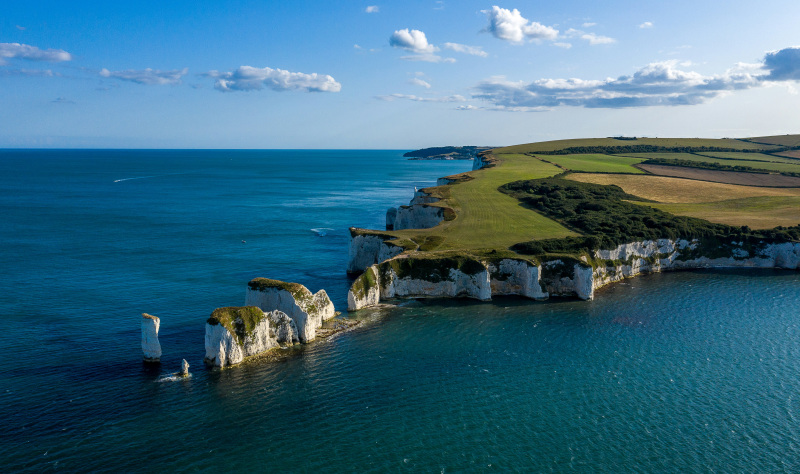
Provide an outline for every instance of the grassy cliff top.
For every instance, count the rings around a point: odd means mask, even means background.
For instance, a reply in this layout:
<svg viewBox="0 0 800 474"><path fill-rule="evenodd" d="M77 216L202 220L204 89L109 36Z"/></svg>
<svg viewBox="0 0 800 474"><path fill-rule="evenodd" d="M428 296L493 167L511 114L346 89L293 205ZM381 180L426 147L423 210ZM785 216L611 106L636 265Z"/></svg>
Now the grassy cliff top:
<svg viewBox="0 0 800 474"><path fill-rule="evenodd" d="M646 205L664 211L654 222L664 222L668 215L700 218L712 224L732 224L760 229L800 224L800 214L794 192L769 192L770 186L791 186L795 179L800 189L800 160L786 156L786 150L800 149L800 135L743 139L655 138L624 137L549 141L498 148L482 154L487 165L482 169L460 174L454 183L424 190L442 200L434 205L453 209L455 217L429 229L410 229L398 231L369 231L358 228L357 233L375 233L412 253L415 257L464 255L485 258L496 255L513 256L516 244L547 240L546 248L568 252L574 245L563 246L557 242L583 242L591 235L575 221L534 206L519 193L501 192L500 188L512 182L539 180L560 176L596 176L582 181L612 186L618 183L630 189L644 190L645 197L631 192L631 199L638 200L633 207L620 204L615 219L628 219L624 212L640 213L638 206ZM667 190L673 185L683 194L694 198L678 205L669 196L662 202L650 197L651 185ZM693 179L673 178L671 173L657 175L661 169L692 171ZM728 187L722 193L719 183L735 176L734 184L745 184L751 192L742 191L743 187ZM719 219L714 216L716 211L724 211ZM637 236L624 236L624 227L618 238Z"/></svg>
<svg viewBox="0 0 800 474"><path fill-rule="evenodd" d="M263 291L267 289L282 289L287 291L294 295L310 293L310 291L304 286L300 284L259 277L260 278L255 278L248 283L248 287L253 290L259 291Z"/></svg>
<svg viewBox="0 0 800 474"><path fill-rule="evenodd" d="M231 333L235 337L238 344L243 345L247 337L251 336L255 328L265 317L264 312L256 306L247 306L243 307L225 307L214 310L206 322L212 326L221 325Z"/></svg>

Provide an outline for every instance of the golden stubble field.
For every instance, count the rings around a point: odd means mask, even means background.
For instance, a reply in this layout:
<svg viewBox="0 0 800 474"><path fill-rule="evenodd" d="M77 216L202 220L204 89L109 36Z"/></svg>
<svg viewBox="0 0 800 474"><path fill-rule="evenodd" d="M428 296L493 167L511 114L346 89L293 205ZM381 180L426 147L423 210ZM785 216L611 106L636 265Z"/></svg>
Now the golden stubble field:
<svg viewBox="0 0 800 474"><path fill-rule="evenodd" d="M673 214L700 218L719 223L738 226L746 225L755 229L773 228L780 225L791 226L800 224L800 188L781 188L746 186L650 175L606 174L573 173L566 177L576 181L607 185L612 184L620 186L626 193L657 202L642 204L651 206Z"/></svg>

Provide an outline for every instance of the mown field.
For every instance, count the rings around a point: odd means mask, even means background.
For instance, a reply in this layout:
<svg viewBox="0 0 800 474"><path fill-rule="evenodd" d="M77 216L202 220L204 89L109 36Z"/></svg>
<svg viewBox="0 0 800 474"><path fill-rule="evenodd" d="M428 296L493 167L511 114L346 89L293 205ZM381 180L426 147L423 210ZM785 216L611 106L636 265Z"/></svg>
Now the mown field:
<svg viewBox="0 0 800 474"><path fill-rule="evenodd" d="M793 147L800 146L800 135L779 135L777 136L751 137L746 140L756 143L760 143L779 146L786 147Z"/></svg>
<svg viewBox="0 0 800 474"><path fill-rule="evenodd" d="M705 219L711 222L737 226L746 225L754 229L769 229L778 226L791 226L800 224L800 188L774 188L746 186L699 181L677 178L648 175L619 175L575 173L568 175L567 179L582 182L606 185L612 184L621 187L626 193L657 202L653 203L636 203L654 207L673 214Z"/></svg>
<svg viewBox="0 0 800 474"><path fill-rule="evenodd" d="M564 169L573 171L597 173L624 173L643 174L643 171L633 166L644 161L643 159L599 154L582 154L576 155L546 155L536 156L541 160L552 163Z"/></svg>
<svg viewBox="0 0 800 474"><path fill-rule="evenodd" d="M677 177L705 181L734 184L749 186L780 187L800 187L800 178L775 174L769 174L713 170L675 166L640 164L638 167L654 175Z"/></svg>
<svg viewBox="0 0 800 474"><path fill-rule="evenodd" d="M755 197L715 202L686 204L674 203L652 203L644 204L673 214L704 219L712 222L736 226L747 226L753 229L771 229L777 226L782 226L786 227L800 225L800 197L794 196L761 196Z"/></svg>
<svg viewBox="0 0 800 474"><path fill-rule="evenodd" d="M680 160L698 163L711 163L726 166L736 166L747 167L756 170L761 170L796 173L800 173L800 160L793 160L786 158L774 157L770 155L751 153L743 153L739 154L727 153L719 153L723 155L742 157L744 158L734 158L709 156L714 152L708 152L703 154L687 153L645 153L624 155L642 159Z"/></svg>
<svg viewBox="0 0 800 474"><path fill-rule="evenodd" d="M523 144L494 149L495 153L526 153L549 152L574 147L589 147L598 146L611 147L645 145L664 147L717 147L750 150L767 150L779 147L767 144L752 143L736 139L713 139L691 138L637 138L633 140L610 138L596 138L594 139L573 139Z"/></svg>

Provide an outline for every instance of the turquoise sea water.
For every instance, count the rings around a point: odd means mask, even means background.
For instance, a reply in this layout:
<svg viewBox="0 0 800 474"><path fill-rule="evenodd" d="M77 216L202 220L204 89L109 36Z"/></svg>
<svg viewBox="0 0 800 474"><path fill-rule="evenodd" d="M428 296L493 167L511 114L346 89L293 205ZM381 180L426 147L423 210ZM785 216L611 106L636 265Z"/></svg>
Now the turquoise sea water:
<svg viewBox="0 0 800 474"><path fill-rule="evenodd" d="M5 324L0 332L0 464L8 471L221 471L242 470L308 472L796 472L800 467L800 277L796 272L701 271L648 276L610 287L591 302L558 300L542 303L502 297L491 303L434 301L408 302L396 308L359 313L367 321L355 330L304 347L280 362L250 364L220 372L202 366L204 321L215 307L243 304L246 281L258 275L300 282L314 291L325 287L339 309L346 307L347 226L382 227L385 207L407 203L415 186L427 186L437 177L467 170L471 162L408 162L397 151L0 151L0 309ZM146 311L161 317L162 368L150 370L141 364L139 314ZM193 377L176 383L162 380L187 358Z"/></svg>

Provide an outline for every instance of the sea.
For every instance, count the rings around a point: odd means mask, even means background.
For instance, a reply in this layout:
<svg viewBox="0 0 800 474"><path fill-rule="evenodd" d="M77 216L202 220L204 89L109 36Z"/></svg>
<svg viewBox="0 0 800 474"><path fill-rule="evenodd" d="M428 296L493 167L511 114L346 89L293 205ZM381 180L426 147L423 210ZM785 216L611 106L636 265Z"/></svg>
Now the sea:
<svg viewBox="0 0 800 474"><path fill-rule="evenodd" d="M437 178L471 169L470 161L409 161L397 150L1 150L0 159L0 464L5 472L555 472L800 472L800 274L792 271L706 270L642 276L601 290L594 301L561 299L539 302L509 297L487 302L464 300L411 300L378 309L346 314L348 226L383 229L386 208L408 203L415 187L432 186ZM356 328L294 350L273 361L255 361L221 371L203 365L205 320L216 307L243 305L247 281L255 277L274 278L326 290L343 316L363 320ZM162 364L153 368L142 363L140 322L143 311L161 317ZM187 360L191 376L182 380L170 376Z"/></svg>

